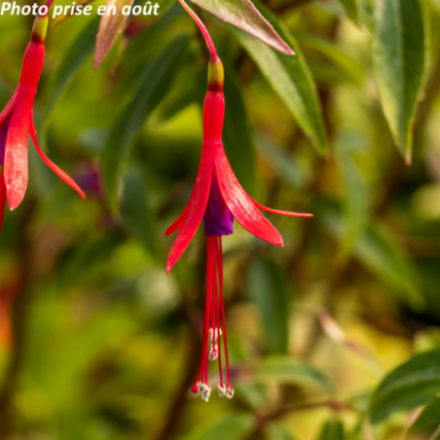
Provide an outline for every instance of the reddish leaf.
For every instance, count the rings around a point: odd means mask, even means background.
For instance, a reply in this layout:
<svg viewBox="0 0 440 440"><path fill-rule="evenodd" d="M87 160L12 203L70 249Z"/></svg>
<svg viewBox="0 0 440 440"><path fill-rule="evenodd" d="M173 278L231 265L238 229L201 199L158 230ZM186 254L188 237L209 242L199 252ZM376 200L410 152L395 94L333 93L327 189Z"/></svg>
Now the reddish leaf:
<svg viewBox="0 0 440 440"><path fill-rule="evenodd" d="M122 9L126 6L132 6L134 0L106 0L106 12L101 18L96 41L94 60L94 68L97 70L117 39L123 28L128 16L122 14ZM116 8L115 14L111 13L107 14L107 11L111 11L111 6Z"/></svg>
<svg viewBox="0 0 440 440"><path fill-rule="evenodd" d="M295 55L292 50L277 33L269 22L263 17L250 0L189 0L193 3L208 11L222 20L239 28L262 41L277 50L288 55Z"/></svg>

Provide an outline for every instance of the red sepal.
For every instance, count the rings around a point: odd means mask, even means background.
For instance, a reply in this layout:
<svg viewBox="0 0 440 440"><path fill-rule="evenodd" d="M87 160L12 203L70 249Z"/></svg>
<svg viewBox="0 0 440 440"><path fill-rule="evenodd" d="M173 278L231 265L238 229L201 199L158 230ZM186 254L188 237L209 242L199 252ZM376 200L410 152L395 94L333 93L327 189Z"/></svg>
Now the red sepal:
<svg viewBox="0 0 440 440"><path fill-rule="evenodd" d="M238 182L228 161L223 148L218 148L216 153L215 164L215 171L220 190L225 203L238 223L249 232L259 238L276 245L283 246L283 241L281 236L274 226L260 213L253 202Z"/></svg>
<svg viewBox="0 0 440 440"><path fill-rule="evenodd" d="M172 247L168 256L166 268L168 274L172 268L184 252L194 236L203 218L208 201L211 183L213 169L214 155L213 149L209 148L203 148L202 153L201 160L195 184L186 209L186 213L181 224L180 230L176 238L173 243Z"/></svg>
<svg viewBox="0 0 440 440"><path fill-rule="evenodd" d="M313 217L313 214L307 213L300 213L288 211L280 210L273 209L260 204L252 198L249 195L249 197L253 202L258 209L266 211L275 214L294 217Z"/></svg>
<svg viewBox="0 0 440 440"><path fill-rule="evenodd" d="M4 177L6 188L6 194L10 210L14 210L20 204L24 197L26 191L28 180L28 140L30 119L33 103L33 96L29 93L20 93L17 97L14 109L11 118L5 144L4 173Z"/></svg>
<svg viewBox="0 0 440 440"><path fill-rule="evenodd" d="M59 177L73 189L84 199L86 199L86 196L82 190L70 176L62 170L47 157L42 150L39 145L36 136L37 132L34 124L33 117L31 123L31 127L30 134L33 142L36 148L38 153L47 166Z"/></svg>
<svg viewBox="0 0 440 440"><path fill-rule="evenodd" d="M165 236L169 236L170 235L176 231L181 228L182 225L188 209L188 207L189 201L188 203L184 209L177 219L167 228L165 232Z"/></svg>

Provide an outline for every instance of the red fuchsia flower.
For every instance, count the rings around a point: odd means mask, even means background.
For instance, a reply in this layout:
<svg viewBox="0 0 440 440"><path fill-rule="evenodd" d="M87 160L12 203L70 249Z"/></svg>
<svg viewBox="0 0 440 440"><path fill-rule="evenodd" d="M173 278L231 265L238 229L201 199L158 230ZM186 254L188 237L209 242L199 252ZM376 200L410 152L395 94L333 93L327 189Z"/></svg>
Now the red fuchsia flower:
<svg viewBox="0 0 440 440"><path fill-rule="evenodd" d="M47 157L41 149L37 141L35 125L33 119L33 104L42 70L45 52L44 44L48 23L48 14L44 16L37 16L35 20L30 41L26 49L23 61L21 76L16 90L4 109L0 114L0 163L3 167L0 176L0 229L3 218L5 206L7 201L11 211L19 206L24 197L28 181L28 141L29 133L41 158L51 170L81 195L85 200L85 194L73 180Z"/></svg>
<svg viewBox="0 0 440 440"><path fill-rule="evenodd" d="M276 229L258 210L263 210L277 214L300 217L311 217L312 215L271 209L260 205L247 194L237 180L226 157L222 142L222 133L225 106L223 92L223 83L224 75L222 63L217 54L212 41L204 25L191 9L182 0L178 0L195 21L203 34L211 54L208 76L208 90L205 98L203 112L203 139L201 160L195 184L188 203L180 216L166 231L166 235L179 231L168 256L166 270L170 271L189 245L203 218L207 243L207 268L206 299L204 315L201 362L198 374L192 389L194 393L201 392L203 400L208 401L211 390L208 384L208 362L218 359L220 380L218 387L219 395L233 398L234 390L231 384L226 331L223 292L222 236L232 234L234 218L244 228L255 236L275 245L283 246L282 237ZM224 378L222 367L222 338L226 370L226 378Z"/></svg>

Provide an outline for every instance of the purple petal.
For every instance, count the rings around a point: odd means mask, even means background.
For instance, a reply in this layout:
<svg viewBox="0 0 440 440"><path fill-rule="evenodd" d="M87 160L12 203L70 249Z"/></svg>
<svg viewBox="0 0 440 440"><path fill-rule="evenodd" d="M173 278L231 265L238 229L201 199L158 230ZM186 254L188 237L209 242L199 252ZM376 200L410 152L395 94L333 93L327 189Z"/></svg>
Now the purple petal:
<svg viewBox="0 0 440 440"><path fill-rule="evenodd" d="M214 235L221 236L233 234L233 222L234 218L224 202L220 192L215 174L213 174L208 204L204 215L205 235L210 236Z"/></svg>
<svg viewBox="0 0 440 440"><path fill-rule="evenodd" d="M3 166L4 164L5 149L6 139L12 115L10 115L4 122L0 127L0 165Z"/></svg>

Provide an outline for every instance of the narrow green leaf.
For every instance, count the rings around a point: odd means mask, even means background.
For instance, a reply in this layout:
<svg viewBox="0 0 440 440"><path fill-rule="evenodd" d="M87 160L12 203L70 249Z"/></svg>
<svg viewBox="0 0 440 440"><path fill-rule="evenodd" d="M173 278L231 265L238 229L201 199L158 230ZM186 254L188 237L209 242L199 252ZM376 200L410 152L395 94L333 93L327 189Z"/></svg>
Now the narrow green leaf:
<svg viewBox="0 0 440 440"><path fill-rule="evenodd" d="M283 181L295 189L300 188L308 182L311 174L306 164L299 163L294 155L290 155L272 142L272 141L263 134L259 133L257 137L257 148L271 163L273 167Z"/></svg>
<svg viewBox="0 0 440 440"><path fill-rule="evenodd" d="M106 11L110 12L114 9L115 13L106 13L101 17L98 32L96 38L96 42L94 58L94 69L97 70L122 31L124 25L128 18L128 14L122 14L124 8L130 8L133 4L134 0L107 0L105 4Z"/></svg>
<svg viewBox="0 0 440 440"><path fill-rule="evenodd" d="M344 206L344 212L345 228L342 250L343 254L348 255L352 250L354 245L362 235L368 223L368 192L366 183L361 171L357 165L352 161L348 159L340 160L340 164L345 182L346 194Z"/></svg>
<svg viewBox="0 0 440 440"><path fill-rule="evenodd" d="M397 411L410 410L427 403L435 397L440 388L440 350L439 349L417 355L397 368L386 376L373 395L370 410L370 418L373 423L379 422L391 414Z"/></svg>
<svg viewBox="0 0 440 440"><path fill-rule="evenodd" d="M363 66L359 62L343 49L341 47L330 40L308 33L295 34L297 39L302 48L312 50L322 55L334 65L343 73L343 77L349 79L358 85L361 85L365 75Z"/></svg>
<svg viewBox="0 0 440 440"><path fill-rule="evenodd" d="M250 434L255 423L254 416L246 413L230 413L214 420L214 422L199 428L184 437L183 440L239 440L247 438Z"/></svg>
<svg viewBox="0 0 440 440"><path fill-rule="evenodd" d="M226 107L223 136L223 140L226 153L232 167L239 181L244 188L250 195L254 195L256 174L255 167L255 157L253 140L243 99L240 88L229 69L225 69L225 86L224 90Z"/></svg>
<svg viewBox="0 0 440 440"><path fill-rule="evenodd" d="M270 260L262 258L253 258L249 265L248 274L249 283L248 281L249 296L257 306L260 312L262 320L264 337L268 350L273 353L285 353L287 349L288 335L289 297L288 285L284 271L275 263Z"/></svg>
<svg viewBox="0 0 440 440"><path fill-rule="evenodd" d="M404 440L440 440L440 397L438 394L434 400L427 405L414 423L410 428L407 433Z"/></svg>
<svg viewBox="0 0 440 440"><path fill-rule="evenodd" d="M250 0L190 0L195 4L203 8L219 18L223 21L232 25L244 31L284 54L289 55L295 54L288 45L277 33L273 27L262 15Z"/></svg>
<svg viewBox="0 0 440 440"><path fill-rule="evenodd" d="M348 17L356 23L358 22L359 9L358 5L357 0L339 0L339 1Z"/></svg>
<svg viewBox="0 0 440 440"><path fill-rule="evenodd" d="M344 440L345 437L344 432L344 427L342 423L339 419L332 419L324 423L322 430L318 438L320 440Z"/></svg>
<svg viewBox="0 0 440 440"><path fill-rule="evenodd" d="M373 50L373 57L375 74L378 92L384 113L397 146L407 163L411 163L413 137L412 130L416 107L427 66L427 59L426 55L428 42L427 24L420 0L377 0L374 13Z"/></svg>
<svg viewBox="0 0 440 440"><path fill-rule="evenodd" d="M267 426L265 431L268 439L271 440L294 440L294 438L280 423L276 422L272 422L267 425Z"/></svg>
<svg viewBox="0 0 440 440"><path fill-rule="evenodd" d="M325 154L328 148L320 106L315 84L310 70L298 44L288 30L278 22L274 16L264 9L260 8L264 16L273 24L275 29L289 42L296 52L296 57L289 57L275 52L260 42L239 31L235 32L241 44L253 59L273 89L288 108L305 134L309 137L319 153Z"/></svg>
<svg viewBox="0 0 440 440"><path fill-rule="evenodd" d="M377 223L370 223L353 246L353 255L368 269L391 288L395 293L399 294L404 301L415 310L423 308L425 301L420 288L416 269L410 259L406 257L404 251L401 246L384 227ZM317 218L321 217L327 230L338 240L342 240L344 236L343 221L339 211L333 204L325 202L317 204L313 212L317 214Z"/></svg>
<svg viewBox="0 0 440 440"><path fill-rule="evenodd" d="M440 13L440 0L430 0L430 2L436 9L436 11Z"/></svg>
<svg viewBox="0 0 440 440"><path fill-rule="evenodd" d="M49 88L51 92L46 110L44 119L45 123L43 129L47 126L52 112L59 100L79 69L92 54L94 47L96 35L99 23L99 16L89 22L84 28L67 51L56 72L53 76L53 79Z"/></svg>
<svg viewBox="0 0 440 440"><path fill-rule="evenodd" d="M153 256L157 255L154 225L154 219L149 205L148 194L144 177L141 169L137 168L131 170L125 177L124 182L123 206L121 210L123 221L129 227L133 233L145 247Z"/></svg>
<svg viewBox="0 0 440 440"><path fill-rule="evenodd" d="M121 235L112 231L107 232L94 241L78 248L66 265L64 272L60 277L60 281L62 285L72 285L78 280L84 281L89 272L94 270L99 264L108 259L112 252L122 243L123 239Z"/></svg>
<svg viewBox="0 0 440 440"><path fill-rule="evenodd" d="M181 36L171 43L166 50L149 64L145 70L133 99L119 117L113 126L105 146L102 157L104 182L106 187L110 204L113 210L117 211L117 183L122 164L128 149L136 134L142 126L145 120L161 101L169 90L177 69L178 62L188 42L188 38Z"/></svg>
<svg viewBox="0 0 440 440"><path fill-rule="evenodd" d="M98 33L96 37L96 42L94 60L94 69L97 70L102 62L105 58L121 33L127 20L130 16L128 12L135 2L134 0L106 0L106 13L101 18ZM138 2L139 6L143 8L143 19L147 25L155 21L167 11L171 7L175 0L156 0L155 2L145 3ZM148 17L148 22L144 19ZM144 9L147 14L144 15Z"/></svg>
<svg viewBox="0 0 440 440"><path fill-rule="evenodd" d="M354 255L366 266L373 272L379 276L396 291L404 295L403 297L413 309L419 310L424 306L424 301L417 278L416 270L411 261L405 257L405 254L399 243L383 228L377 224L372 224L367 228L354 247Z"/></svg>
<svg viewBox="0 0 440 440"><path fill-rule="evenodd" d="M305 362L296 360L288 356L271 356L263 361L257 368L255 373L258 379L266 381L268 380L291 384L300 385L328 390L332 390L332 384L328 377L311 365Z"/></svg>

